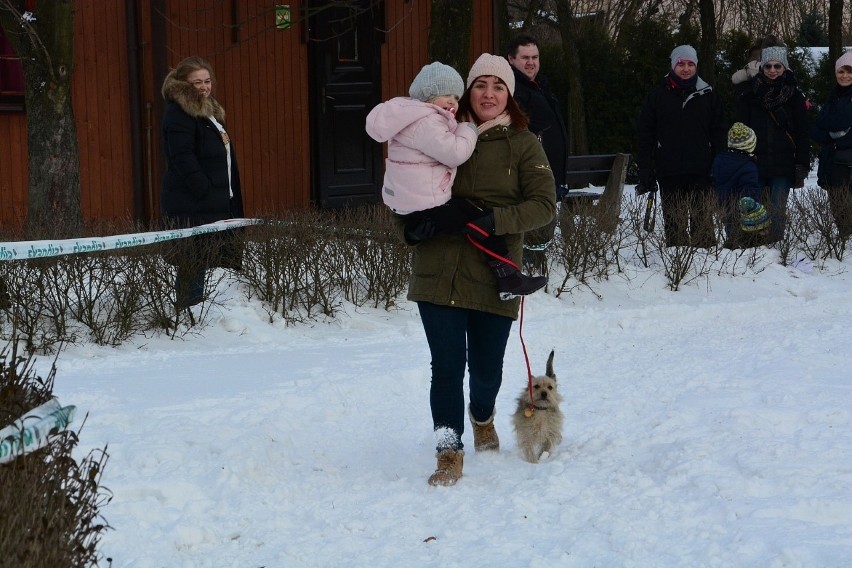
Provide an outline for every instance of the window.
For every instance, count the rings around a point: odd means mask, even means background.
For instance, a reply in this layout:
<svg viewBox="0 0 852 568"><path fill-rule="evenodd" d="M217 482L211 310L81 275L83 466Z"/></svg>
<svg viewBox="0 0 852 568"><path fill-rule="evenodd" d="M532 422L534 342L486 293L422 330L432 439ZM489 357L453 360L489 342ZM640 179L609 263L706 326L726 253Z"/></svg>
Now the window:
<svg viewBox="0 0 852 568"><path fill-rule="evenodd" d="M0 111L24 111L24 80L22 64L18 56L14 52L2 29L0 29Z"/></svg>

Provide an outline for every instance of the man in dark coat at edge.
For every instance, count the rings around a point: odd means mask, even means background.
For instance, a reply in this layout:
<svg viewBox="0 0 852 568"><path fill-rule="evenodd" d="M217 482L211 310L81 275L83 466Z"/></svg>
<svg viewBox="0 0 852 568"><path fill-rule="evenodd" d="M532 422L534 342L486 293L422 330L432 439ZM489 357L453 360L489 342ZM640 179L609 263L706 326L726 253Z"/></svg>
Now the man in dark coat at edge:
<svg viewBox="0 0 852 568"><path fill-rule="evenodd" d="M540 74L540 57L537 39L527 35L521 35L514 38L509 44L507 58L512 67L516 82L514 97L530 119L529 129L540 140L551 167L558 192L560 187L565 185L566 163L569 145L569 138L558 100L551 91L546 77ZM556 222L555 217L549 224L525 235L525 262L541 269L545 260L543 250L552 238L554 233Z"/></svg>

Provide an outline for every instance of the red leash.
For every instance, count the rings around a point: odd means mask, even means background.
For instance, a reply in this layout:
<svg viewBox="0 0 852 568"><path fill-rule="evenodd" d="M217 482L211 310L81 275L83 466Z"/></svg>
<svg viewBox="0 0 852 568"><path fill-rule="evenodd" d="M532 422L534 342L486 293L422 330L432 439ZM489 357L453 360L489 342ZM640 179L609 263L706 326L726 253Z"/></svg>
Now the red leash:
<svg viewBox="0 0 852 568"><path fill-rule="evenodd" d="M485 247L473 237L470 235L465 235L470 243L475 247L487 255L497 260L505 263L518 270L520 270L520 268L515 262L508 258L500 255L491 250L490 250Z"/></svg>

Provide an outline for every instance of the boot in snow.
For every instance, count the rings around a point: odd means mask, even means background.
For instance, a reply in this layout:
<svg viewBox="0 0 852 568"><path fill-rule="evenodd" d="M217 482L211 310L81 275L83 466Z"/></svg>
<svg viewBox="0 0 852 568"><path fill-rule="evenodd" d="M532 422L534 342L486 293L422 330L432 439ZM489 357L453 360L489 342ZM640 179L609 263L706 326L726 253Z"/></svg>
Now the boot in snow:
<svg viewBox="0 0 852 568"><path fill-rule="evenodd" d="M473 429L474 445L476 451L499 451L499 439L494 426L495 411L491 415L487 420L481 422L476 421L468 407L470 421Z"/></svg>
<svg viewBox="0 0 852 568"><path fill-rule="evenodd" d="M440 451L437 455L437 466L435 472L428 478L428 483L433 486L450 486L455 485L462 475L464 451L460 450L447 449Z"/></svg>

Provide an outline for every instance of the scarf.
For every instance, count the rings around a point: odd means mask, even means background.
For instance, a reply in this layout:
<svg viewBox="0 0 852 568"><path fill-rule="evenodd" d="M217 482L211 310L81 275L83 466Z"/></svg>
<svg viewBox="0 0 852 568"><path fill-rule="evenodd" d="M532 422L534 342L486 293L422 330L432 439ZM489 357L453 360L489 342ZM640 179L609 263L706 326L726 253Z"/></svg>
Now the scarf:
<svg viewBox="0 0 852 568"><path fill-rule="evenodd" d="M788 101L793 95L795 91L795 80L791 81L786 78L788 71L783 75L773 80L762 73L757 74L753 80L753 92L760 102L762 107L767 110L773 110L779 107Z"/></svg>
<svg viewBox="0 0 852 568"><path fill-rule="evenodd" d="M477 130L479 134L480 134L498 125L507 126L511 125L511 118L508 113L505 111L493 119L487 121L481 124L477 125Z"/></svg>
<svg viewBox="0 0 852 568"><path fill-rule="evenodd" d="M698 74L693 75L690 79L684 80L677 76L673 71L668 74L669 85L674 89L682 91L694 90L696 86L698 78Z"/></svg>
<svg viewBox="0 0 852 568"><path fill-rule="evenodd" d="M835 95L839 98L843 98L847 97L852 96L852 85L844 87L839 85L840 84L835 84Z"/></svg>

